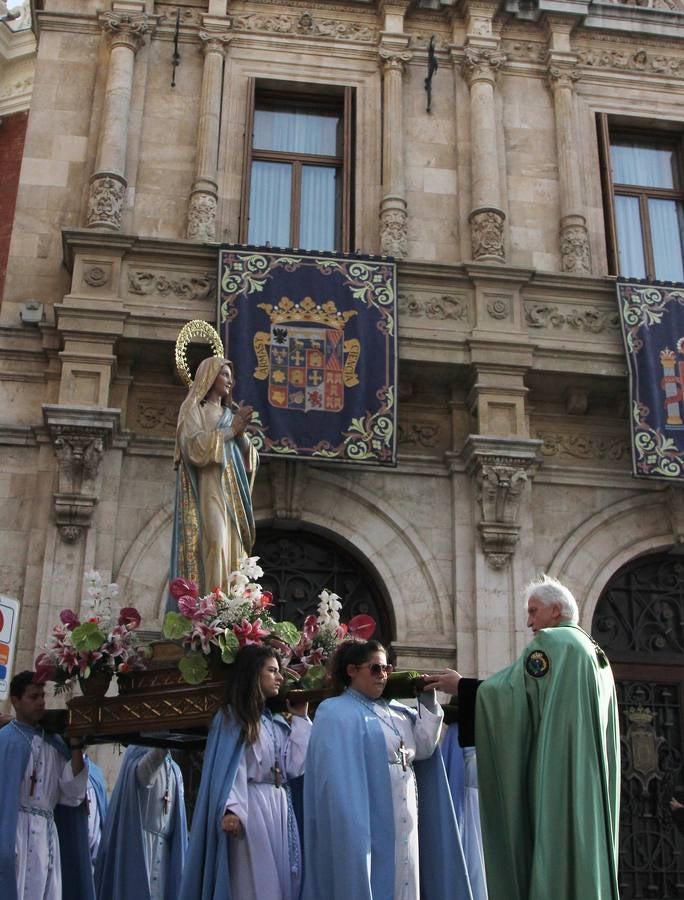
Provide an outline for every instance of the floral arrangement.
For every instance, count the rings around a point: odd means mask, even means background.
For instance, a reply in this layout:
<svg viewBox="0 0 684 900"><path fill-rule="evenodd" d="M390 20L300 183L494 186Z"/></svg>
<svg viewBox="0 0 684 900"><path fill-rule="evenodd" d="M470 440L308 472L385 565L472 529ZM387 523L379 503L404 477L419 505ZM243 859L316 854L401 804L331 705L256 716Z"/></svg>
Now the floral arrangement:
<svg viewBox="0 0 684 900"><path fill-rule="evenodd" d="M225 593L218 588L201 598L195 584L182 578L174 579L169 588L177 603L179 610L166 613L163 629L164 637L181 642L186 652L178 665L184 680L191 684L201 684L209 670L208 657L214 656L226 664L232 663L239 648L248 644L268 643L278 651L282 659L288 682L306 688L318 686L325 678L325 661L340 641L349 637L368 637L375 630L375 622L370 616L357 616L347 626L340 623L339 612L342 605L337 595L324 590L319 597L318 616L308 616L301 632L292 621L276 622L269 612L274 603L271 593L263 590L257 580L265 574L258 564L258 557L245 557L235 572L231 573Z"/></svg>
<svg viewBox="0 0 684 900"><path fill-rule="evenodd" d="M104 585L100 574L96 571L86 572L87 596L86 607L89 613L82 621L73 609L61 610L59 623L53 627L52 635L44 650L35 660L35 669L39 682L55 681L55 694L72 688L75 678L87 678L98 673L116 674L144 668L147 648L139 642L136 632L141 622L141 615L133 606L117 610L113 605L120 588L114 583Z"/></svg>

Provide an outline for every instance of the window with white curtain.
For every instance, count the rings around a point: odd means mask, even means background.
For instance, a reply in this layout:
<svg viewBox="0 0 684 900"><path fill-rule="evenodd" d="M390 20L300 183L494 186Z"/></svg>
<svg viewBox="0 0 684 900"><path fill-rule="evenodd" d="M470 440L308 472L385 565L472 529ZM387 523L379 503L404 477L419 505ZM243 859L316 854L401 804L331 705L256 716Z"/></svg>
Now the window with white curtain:
<svg viewBox="0 0 684 900"><path fill-rule="evenodd" d="M612 126L605 115L599 123L599 132L603 137L604 161L604 188L609 195L606 199L608 247L614 273L631 278L684 282L684 196L680 167L680 137L667 132L656 134Z"/></svg>
<svg viewBox="0 0 684 900"><path fill-rule="evenodd" d="M247 148L248 167L245 173L245 193L243 200L242 240L254 245L319 251L348 251L350 235L351 179L351 88L320 96L285 91L261 90L257 86L252 95L248 130L251 140Z"/></svg>

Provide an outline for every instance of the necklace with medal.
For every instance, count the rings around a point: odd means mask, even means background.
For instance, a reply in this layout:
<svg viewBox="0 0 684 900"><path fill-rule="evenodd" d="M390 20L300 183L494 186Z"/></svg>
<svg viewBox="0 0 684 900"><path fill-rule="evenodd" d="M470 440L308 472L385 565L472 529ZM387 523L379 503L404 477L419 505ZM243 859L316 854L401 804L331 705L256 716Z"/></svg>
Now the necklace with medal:
<svg viewBox="0 0 684 900"><path fill-rule="evenodd" d="M38 758L40 751L36 755L32 740L21 729L14 719L10 723L27 743L29 745L31 757L33 762L33 767L30 779L31 784L30 789L29 796L33 797L37 780L37 776Z"/></svg>
<svg viewBox="0 0 684 900"><path fill-rule="evenodd" d="M357 691L348 688L347 693L372 712L379 719L380 723L393 732L399 740L399 745L395 753L396 762L400 764L403 772L407 772L408 762L408 753L402 736L393 721L390 713L389 706L386 701L377 701L373 702L367 699ZM383 717L378 710L384 708L387 713L387 718Z"/></svg>
<svg viewBox="0 0 684 900"><path fill-rule="evenodd" d="M273 743L274 757L274 764L270 770L273 774L274 784L279 789L283 783L283 774L279 762L279 748L276 736L276 727L273 721L273 717L268 710L265 710L262 716L264 726L269 725L265 728L270 735Z"/></svg>

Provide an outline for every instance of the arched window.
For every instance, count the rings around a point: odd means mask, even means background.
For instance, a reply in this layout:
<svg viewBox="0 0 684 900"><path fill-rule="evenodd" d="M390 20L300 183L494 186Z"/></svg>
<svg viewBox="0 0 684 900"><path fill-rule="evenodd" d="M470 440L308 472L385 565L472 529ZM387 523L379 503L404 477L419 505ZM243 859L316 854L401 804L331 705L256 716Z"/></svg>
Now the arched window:
<svg viewBox="0 0 684 900"><path fill-rule="evenodd" d="M609 656L615 675L620 715L622 758L622 781L620 827L620 868L619 879L621 900L640 900L644 898L673 899L684 896L684 821L679 828L670 811L670 799L675 796L684 804L684 556L668 553L639 558L625 565L610 581L601 595L593 617L592 634Z"/></svg>

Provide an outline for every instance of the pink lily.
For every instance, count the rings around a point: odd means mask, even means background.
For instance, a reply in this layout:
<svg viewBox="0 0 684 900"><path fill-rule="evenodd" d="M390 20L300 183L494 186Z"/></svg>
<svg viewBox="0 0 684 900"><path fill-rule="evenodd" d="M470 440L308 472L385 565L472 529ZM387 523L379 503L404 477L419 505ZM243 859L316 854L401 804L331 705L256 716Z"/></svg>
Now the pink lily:
<svg viewBox="0 0 684 900"><path fill-rule="evenodd" d="M245 618L243 618L241 625L233 624L233 633L237 636L240 646L261 643L261 639L268 636L270 632L263 629L261 619L256 619L252 624Z"/></svg>

